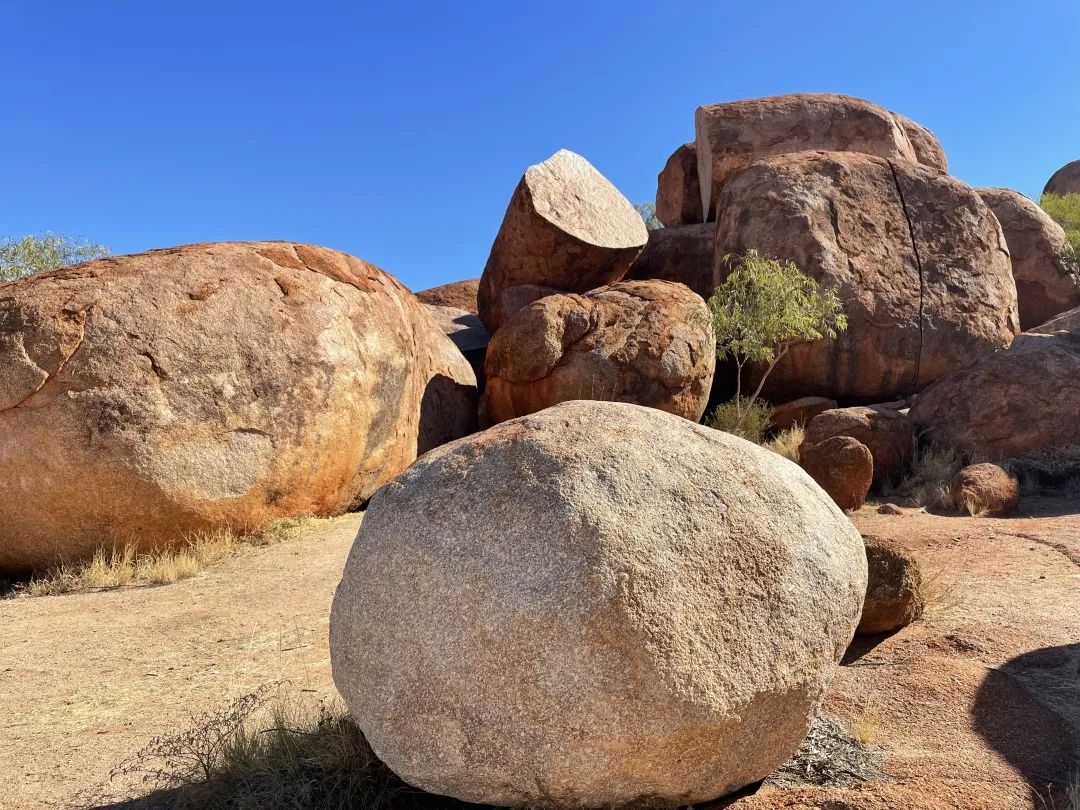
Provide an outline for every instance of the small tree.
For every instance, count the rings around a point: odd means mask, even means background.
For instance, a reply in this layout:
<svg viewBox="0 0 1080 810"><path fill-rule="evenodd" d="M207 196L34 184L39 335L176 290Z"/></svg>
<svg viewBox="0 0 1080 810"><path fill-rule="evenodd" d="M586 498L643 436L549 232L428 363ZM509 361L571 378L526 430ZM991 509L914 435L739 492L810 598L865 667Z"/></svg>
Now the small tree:
<svg viewBox="0 0 1080 810"><path fill-rule="evenodd" d="M642 218L648 230L656 230L664 227L662 223L657 219L655 212L656 208L654 204L650 203L642 203L640 204L635 204L634 207Z"/></svg>
<svg viewBox="0 0 1080 810"><path fill-rule="evenodd" d="M814 279L802 273L793 262L765 257L750 249L744 256L727 256L723 258L731 269L726 279L715 291L708 303L713 323L718 358L734 357L737 369L735 404L737 418L732 432L738 432L754 405L768 376L793 344L824 339L834 339L847 328L847 319L842 302L832 289L821 290ZM764 365L764 370L753 393L745 399L742 394L742 371L750 363Z"/></svg>
<svg viewBox="0 0 1080 810"><path fill-rule="evenodd" d="M110 250L102 245L59 234L47 233L42 235L28 235L19 240L7 239L0 241L0 281L7 281L108 255Z"/></svg>

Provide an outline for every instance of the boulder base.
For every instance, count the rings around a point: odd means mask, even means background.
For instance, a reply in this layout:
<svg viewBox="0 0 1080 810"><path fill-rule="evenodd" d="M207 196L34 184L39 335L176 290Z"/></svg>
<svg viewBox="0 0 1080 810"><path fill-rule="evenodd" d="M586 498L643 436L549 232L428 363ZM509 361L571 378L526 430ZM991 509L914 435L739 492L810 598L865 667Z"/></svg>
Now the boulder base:
<svg viewBox="0 0 1080 810"><path fill-rule="evenodd" d="M859 620L866 583L864 544L849 521L798 466L743 440L652 409L620 403L576 401L510 421L427 454L372 499L335 596L329 631L334 681L376 754L404 780L423 789L473 802L518 806L601 807L635 804L678 805L710 800L763 778L789 757L801 740Z"/></svg>

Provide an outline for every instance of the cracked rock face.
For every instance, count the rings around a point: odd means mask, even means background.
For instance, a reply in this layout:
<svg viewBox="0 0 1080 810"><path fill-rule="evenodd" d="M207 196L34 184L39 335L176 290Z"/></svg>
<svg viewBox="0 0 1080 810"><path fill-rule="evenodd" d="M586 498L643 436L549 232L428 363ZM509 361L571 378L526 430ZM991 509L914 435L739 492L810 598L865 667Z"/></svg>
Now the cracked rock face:
<svg viewBox="0 0 1080 810"><path fill-rule="evenodd" d="M582 399L629 402L663 410L698 422L708 401L715 365L715 348L708 311L703 300L684 285L654 280L616 283L582 295L562 294L547 296L518 311L491 339L485 362L487 415L495 423L541 410L560 402Z"/></svg>
<svg viewBox="0 0 1080 810"><path fill-rule="evenodd" d="M1026 333L1017 338L1008 350L990 355L939 380L919 395L909 413L918 430L926 432L928 438L957 448L974 461L998 461L1052 448L1080 445L1080 384L1080 334L1060 332L1050 335Z"/></svg>
<svg viewBox="0 0 1080 810"><path fill-rule="evenodd" d="M846 307L850 327L839 339L794 345L766 381L764 395L774 402L812 395L852 402L880 402L907 396L954 369L1007 346L1019 330L1011 265L1001 228L990 209L971 188L937 170L906 161L891 161L857 153L807 152L765 158L729 179L721 192L714 263L714 282L719 285L728 271L723 256L753 250L791 260L823 286L835 288Z"/></svg>
<svg viewBox="0 0 1080 810"><path fill-rule="evenodd" d="M482 275L478 295L478 315L492 331L500 325L492 317L504 290L524 284L570 292L584 292L621 279L648 237L645 223L629 201L583 157L562 149L547 160L528 168L513 194Z"/></svg>
<svg viewBox="0 0 1080 810"><path fill-rule="evenodd" d="M104 259L0 285L0 572L24 571L90 555L99 547L131 543L144 549L182 542L186 533L225 526L246 531L287 515L340 513L364 500L427 449L471 431L475 417L475 380L470 366L413 296L384 271L341 252L299 244L267 242L196 245Z"/></svg>
<svg viewBox="0 0 1080 810"><path fill-rule="evenodd" d="M781 154L812 150L822 150L864 153L894 160L921 161L919 151L911 141L900 118L881 107L865 100L837 94L791 94L701 106L695 112L696 143L702 210L708 213L706 220L712 220L717 211L720 190L732 175L759 159ZM923 139L920 148L925 150L927 142Z"/></svg>
<svg viewBox="0 0 1080 810"><path fill-rule="evenodd" d="M338 587L331 614L330 649L335 683L377 755L411 785L473 802L518 806L594 807L679 805L709 800L761 779L787 759L802 739L859 619L867 581L862 539L846 517L797 465L748 442L659 411L623 403L575 401L496 426L426 455L373 498Z"/></svg>
<svg viewBox="0 0 1080 810"><path fill-rule="evenodd" d="M1080 305L1080 280L1077 268L1068 261L1069 244L1064 229L1037 205L1019 192L1003 188L984 188L976 190L993 212L1001 225L1010 254L1017 292L1020 326L1024 331L1038 327L1057 315Z"/></svg>

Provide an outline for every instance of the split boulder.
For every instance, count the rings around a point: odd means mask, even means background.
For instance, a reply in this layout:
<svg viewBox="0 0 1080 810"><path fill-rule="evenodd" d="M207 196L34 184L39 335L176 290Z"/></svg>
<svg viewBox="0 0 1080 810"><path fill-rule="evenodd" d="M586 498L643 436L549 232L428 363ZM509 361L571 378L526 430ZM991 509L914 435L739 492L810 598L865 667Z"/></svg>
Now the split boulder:
<svg viewBox="0 0 1080 810"><path fill-rule="evenodd" d="M335 683L376 755L404 780L428 791L472 802L514 806L594 807L687 804L711 800L764 778L792 754L801 740L859 620L867 584L863 542L850 522L798 466L746 441L649 408L620 403L576 400L504 424L430 452L373 497L333 601L329 646Z"/></svg>

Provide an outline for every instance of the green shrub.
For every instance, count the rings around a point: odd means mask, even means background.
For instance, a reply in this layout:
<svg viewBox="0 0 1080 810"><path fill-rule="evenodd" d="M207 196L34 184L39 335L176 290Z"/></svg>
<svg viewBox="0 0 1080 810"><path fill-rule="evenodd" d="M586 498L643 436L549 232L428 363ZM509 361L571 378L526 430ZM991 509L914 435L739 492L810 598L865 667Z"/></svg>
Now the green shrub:
<svg viewBox="0 0 1080 810"><path fill-rule="evenodd" d="M29 275L109 255L109 249L99 244L76 239L60 234L47 233L42 235L28 235L19 240L7 239L0 241L0 281L9 281Z"/></svg>
<svg viewBox="0 0 1080 810"><path fill-rule="evenodd" d="M1080 193L1073 193L1064 195L1044 194L1040 201L1041 207L1056 221L1063 227L1071 245L1074 259L1080 263Z"/></svg>

